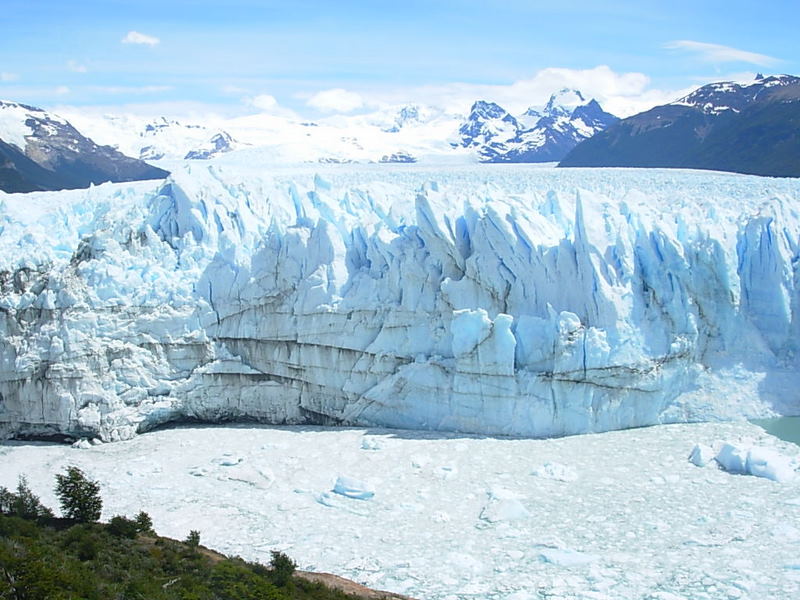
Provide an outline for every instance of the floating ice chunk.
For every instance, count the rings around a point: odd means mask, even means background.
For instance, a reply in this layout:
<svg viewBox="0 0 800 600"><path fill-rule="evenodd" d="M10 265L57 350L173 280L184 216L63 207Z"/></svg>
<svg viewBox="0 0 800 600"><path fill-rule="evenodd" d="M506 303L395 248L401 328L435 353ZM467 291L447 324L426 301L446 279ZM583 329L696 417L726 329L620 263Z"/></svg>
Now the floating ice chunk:
<svg viewBox="0 0 800 600"><path fill-rule="evenodd" d="M92 447L91 443L87 440L87 439L83 438L72 444L72 447L78 449L88 449Z"/></svg>
<svg viewBox="0 0 800 600"><path fill-rule="evenodd" d="M565 482L577 481L578 477L577 471L573 467L553 462L547 462L533 470L531 474L538 477Z"/></svg>
<svg viewBox="0 0 800 600"><path fill-rule="evenodd" d="M489 500L482 510L479 518L484 521L491 523L503 522L521 520L530 517L530 513L521 502L520 496L516 493L506 489L497 487L492 489L488 492Z"/></svg>
<svg viewBox="0 0 800 600"><path fill-rule="evenodd" d="M714 457L714 452L712 448L704 444L699 443L694 446L689 457L689 461L693 464L699 467L705 467Z"/></svg>
<svg viewBox="0 0 800 600"><path fill-rule="evenodd" d="M778 453L775 449L754 446L750 447L737 446L731 443L724 443L715 460L728 472L738 474L746 474L769 479L778 482L785 482L791 480L796 475L791 459Z"/></svg>
<svg viewBox="0 0 800 600"><path fill-rule="evenodd" d="M374 491L368 483L359 480L343 476L339 476L336 481L332 491L337 494L350 498L362 500L368 500L374 496Z"/></svg>
<svg viewBox="0 0 800 600"><path fill-rule="evenodd" d="M480 515L481 520L493 523L522 520L530 517L530 513L518 499L506 499L500 500L496 499L492 499L484 507Z"/></svg>
<svg viewBox="0 0 800 600"><path fill-rule="evenodd" d="M542 548L539 555L541 561L548 563L566 567L575 567L588 565L597 561L599 557L595 555L570 549L546 548Z"/></svg>
<svg viewBox="0 0 800 600"><path fill-rule="evenodd" d="M370 437L363 437L361 443L361 450L370 450L374 451L382 449L382 444L380 438Z"/></svg>
<svg viewBox="0 0 800 600"><path fill-rule="evenodd" d="M785 482L790 480L794 477L795 473L790 461L788 458L771 449L759 447L752 447L747 454L746 466L747 472L752 475L769 479L778 482Z"/></svg>
<svg viewBox="0 0 800 600"><path fill-rule="evenodd" d="M446 523L451 520L451 516L447 512L443 511L437 511L432 514L431 519L432 521L440 523Z"/></svg>
<svg viewBox="0 0 800 600"><path fill-rule="evenodd" d="M240 457L227 453L221 457L213 460L212 462L221 466L235 466L241 463L244 459Z"/></svg>
<svg viewBox="0 0 800 600"><path fill-rule="evenodd" d="M717 462L728 472L736 474L747 474L747 460L748 448L737 446L731 443L724 443L716 457Z"/></svg>

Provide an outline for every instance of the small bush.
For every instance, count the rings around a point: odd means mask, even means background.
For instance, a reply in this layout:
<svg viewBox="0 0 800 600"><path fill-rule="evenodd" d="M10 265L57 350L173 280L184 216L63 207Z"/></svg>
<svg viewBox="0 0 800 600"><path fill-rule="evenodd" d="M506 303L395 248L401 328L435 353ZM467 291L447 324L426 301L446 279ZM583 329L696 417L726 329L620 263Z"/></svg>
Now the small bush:
<svg viewBox="0 0 800 600"><path fill-rule="evenodd" d="M136 521L127 518L123 516L114 516L109 522L107 529L108 532L116 537L134 539L136 538L139 532L139 528Z"/></svg>

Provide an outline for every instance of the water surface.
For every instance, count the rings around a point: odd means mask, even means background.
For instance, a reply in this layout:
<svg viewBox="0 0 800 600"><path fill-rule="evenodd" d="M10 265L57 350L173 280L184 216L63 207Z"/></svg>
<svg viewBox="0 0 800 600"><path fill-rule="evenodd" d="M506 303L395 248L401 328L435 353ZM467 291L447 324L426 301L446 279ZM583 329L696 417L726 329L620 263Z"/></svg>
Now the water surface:
<svg viewBox="0 0 800 600"><path fill-rule="evenodd" d="M766 430L768 433L781 439L795 444L800 445L800 416L793 416L791 417L782 417L767 419L752 420L752 422Z"/></svg>

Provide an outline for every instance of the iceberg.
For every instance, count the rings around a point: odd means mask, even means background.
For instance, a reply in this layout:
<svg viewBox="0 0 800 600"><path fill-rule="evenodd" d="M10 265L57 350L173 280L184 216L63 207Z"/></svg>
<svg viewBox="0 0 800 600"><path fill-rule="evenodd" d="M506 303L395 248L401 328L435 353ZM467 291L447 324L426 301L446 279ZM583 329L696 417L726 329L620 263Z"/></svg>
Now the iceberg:
<svg viewBox="0 0 800 600"><path fill-rule="evenodd" d="M556 436L668 423L798 412L800 315L800 185L799 181L686 171L605 169L565 171L527 166L321 165L268 170L231 152L210 163L184 165L165 181L101 185L87 190L0 195L0 435L122 440L168 422L253 420L273 424L345 424L517 436Z"/></svg>

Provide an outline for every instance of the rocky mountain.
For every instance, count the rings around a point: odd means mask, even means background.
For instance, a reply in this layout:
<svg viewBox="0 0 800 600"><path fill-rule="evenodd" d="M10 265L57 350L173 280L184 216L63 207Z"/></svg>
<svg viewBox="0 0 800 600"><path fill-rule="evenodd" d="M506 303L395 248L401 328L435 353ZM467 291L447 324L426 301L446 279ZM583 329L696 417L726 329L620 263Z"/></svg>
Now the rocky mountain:
<svg viewBox="0 0 800 600"><path fill-rule="evenodd" d="M560 166L623 167L673 167L707 169L773 176L800 176L800 78L788 75L759 77L747 83L724 82L709 84L676 101L627 118L577 146L561 161Z"/></svg>
<svg viewBox="0 0 800 600"><path fill-rule="evenodd" d="M98 145L75 129L68 121L38 108L11 102L0 101L0 190L8 192L22 192L80 188L109 181L118 182L165 178L169 173L122 154L112 147Z"/></svg>
<svg viewBox="0 0 800 600"><path fill-rule="evenodd" d="M466 148L476 148L482 162L541 162L558 161L579 143L618 121L617 117L604 111L594 99L587 101L579 91L563 89L552 96L542 110L530 108L517 118L495 103L480 101L474 103L467 119L459 129L459 140L456 145Z"/></svg>

